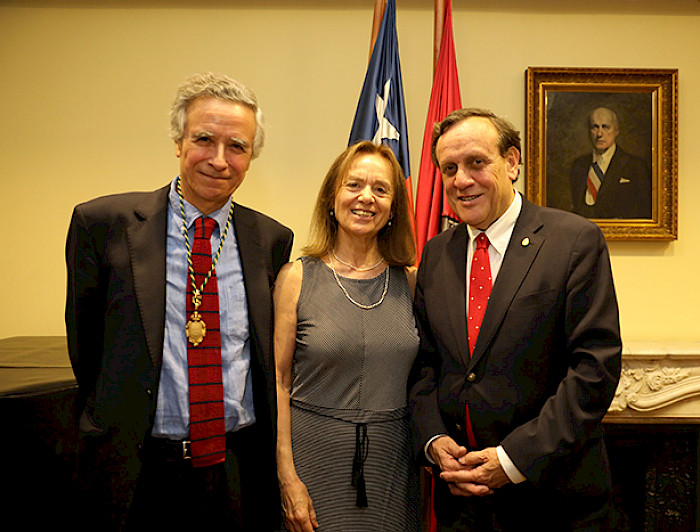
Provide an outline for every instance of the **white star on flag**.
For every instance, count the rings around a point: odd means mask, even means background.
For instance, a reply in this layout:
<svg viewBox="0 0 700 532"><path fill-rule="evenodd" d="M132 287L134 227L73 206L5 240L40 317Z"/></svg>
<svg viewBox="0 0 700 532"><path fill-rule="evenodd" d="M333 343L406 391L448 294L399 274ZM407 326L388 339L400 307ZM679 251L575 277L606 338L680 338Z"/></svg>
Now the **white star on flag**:
<svg viewBox="0 0 700 532"><path fill-rule="evenodd" d="M399 140L399 134L397 130L389 121L385 116L387 104L388 106L391 81L389 77L384 85L384 95L383 99L379 94L376 94L375 102L376 118L377 116L378 127L372 140L373 144L380 144L382 139Z"/></svg>
<svg viewBox="0 0 700 532"><path fill-rule="evenodd" d="M398 50L398 39L396 31L395 0L385 0L386 6L367 69L348 141L348 147L360 141L370 141L377 145L383 144L390 148L396 156L404 175L409 210L413 212L412 189L410 178L410 166L408 146L408 138L401 72Z"/></svg>

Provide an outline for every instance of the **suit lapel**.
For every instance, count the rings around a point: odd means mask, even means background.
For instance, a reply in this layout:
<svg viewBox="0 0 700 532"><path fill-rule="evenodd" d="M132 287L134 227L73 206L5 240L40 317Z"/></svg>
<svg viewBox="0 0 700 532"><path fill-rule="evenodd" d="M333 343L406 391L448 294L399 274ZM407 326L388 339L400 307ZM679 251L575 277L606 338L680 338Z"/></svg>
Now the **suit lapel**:
<svg viewBox="0 0 700 532"><path fill-rule="evenodd" d="M468 366L469 358L466 324L466 248L468 240L466 225L462 223L455 231L446 248L447 259L442 269L436 273L442 281L440 285L443 290L442 297L450 324L450 329L454 334L450 352L458 353L463 363Z"/></svg>
<svg viewBox="0 0 700 532"><path fill-rule="evenodd" d="M133 217L127 225L127 236L136 296L150 356L155 368L159 366L162 355L165 312L167 214L168 193L170 185L151 193L134 209Z"/></svg>
<svg viewBox="0 0 700 532"><path fill-rule="evenodd" d="M261 248L259 229L254 216L242 206L236 204L234 211L234 227L242 268L247 300L250 325L250 334L255 336L254 345L261 345L262 349L267 350L260 344L259 339L270 337L269 333L271 310L269 299L261 295L269 293L268 269L264 261L265 255ZM259 352L259 349L251 349L251 353ZM252 298L255 294L258 298ZM259 361L264 364L263 360Z"/></svg>
<svg viewBox="0 0 700 532"><path fill-rule="evenodd" d="M495 336L502 324L506 313L530 269L544 241L542 237L537 234L542 225L536 218L536 208L523 197L523 205L521 213L516 223L495 283L492 290L487 310L482 323L477 343L475 347L470 366L474 366L487 351Z"/></svg>
<svg viewBox="0 0 700 532"><path fill-rule="evenodd" d="M590 168L593 162L593 156L589 155L586 160L585 167L582 167L581 170L580 178L575 180L576 191L575 196L575 200L578 200L578 204L581 205L585 204L585 196L587 188L587 179ZM576 201L573 203L577 203Z"/></svg>
<svg viewBox="0 0 700 532"><path fill-rule="evenodd" d="M628 154L623 150L618 145L607 169L599 194L605 190L608 195L613 194L621 187L619 180L623 177L630 177L626 174L625 170L630 158ZM614 195L607 201L614 203Z"/></svg>

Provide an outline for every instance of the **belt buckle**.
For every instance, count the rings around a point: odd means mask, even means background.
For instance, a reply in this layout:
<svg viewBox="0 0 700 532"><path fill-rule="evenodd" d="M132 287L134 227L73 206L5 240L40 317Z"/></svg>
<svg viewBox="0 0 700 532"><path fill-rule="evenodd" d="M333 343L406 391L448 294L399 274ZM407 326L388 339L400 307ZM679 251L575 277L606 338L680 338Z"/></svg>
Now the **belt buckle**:
<svg viewBox="0 0 700 532"><path fill-rule="evenodd" d="M183 440L182 443L182 459L184 460L188 460L192 459L191 450L191 442L188 440Z"/></svg>

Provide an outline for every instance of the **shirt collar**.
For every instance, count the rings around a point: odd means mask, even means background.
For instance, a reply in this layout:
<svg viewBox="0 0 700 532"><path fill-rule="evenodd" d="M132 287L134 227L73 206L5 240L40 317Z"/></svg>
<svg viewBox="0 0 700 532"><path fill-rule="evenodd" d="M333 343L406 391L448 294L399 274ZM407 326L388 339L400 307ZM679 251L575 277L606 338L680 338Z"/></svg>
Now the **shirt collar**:
<svg viewBox="0 0 700 532"><path fill-rule="evenodd" d="M233 199L232 195L227 202L219 209L205 216L207 216L216 220L218 225L219 231L223 231L223 229L226 225L229 211ZM177 191L177 176L171 183L169 198L170 207L178 216L181 221L180 200ZM188 229L192 227L197 218L204 215L195 207L183 198L183 202L185 211L185 218Z"/></svg>
<svg viewBox="0 0 700 532"><path fill-rule="evenodd" d="M505 212L484 231L491 245L500 255L504 255L512 234L513 229L522 209L522 198L519 192L516 191L512 203ZM472 242L482 231L467 225L468 234Z"/></svg>
<svg viewBox="0 0 700 532"><path fill-rule="evenodd" d="M594 162L598 162L599 166L607 168L610 162L616 151L616 143L614 143L602 154L598 154L594 149L593 154L593 158Z"/></svg>

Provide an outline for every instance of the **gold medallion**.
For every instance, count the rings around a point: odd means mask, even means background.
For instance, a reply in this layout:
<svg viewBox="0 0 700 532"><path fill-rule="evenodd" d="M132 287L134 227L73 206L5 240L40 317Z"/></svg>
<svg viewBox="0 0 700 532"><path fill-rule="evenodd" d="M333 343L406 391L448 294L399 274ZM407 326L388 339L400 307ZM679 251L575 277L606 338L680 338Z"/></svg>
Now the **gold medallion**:
<svg viewBox="0 0 700 532"><path fill-rule="evenodd" d="M195 347L201 343L206 335L206 324L202 319L200 314L195 310L192 314L186 326L186 336L190 343Z"/></svg>
<svg viewBox="0 0 700 532"><path fill-rule="evenodd" d="M198 309L202 302L202 292L211 276L215 275L214 270L219 258L230 227L233 219L234 202L231 199L226 225L222 235L220 239L219 246L208 273L204 277L202 284L198 289L192 259L192 250L190 246L187 228L184 203L184 199L181 187L181 176L177 177L177 191L179 198L180 208L180 212L182 219L182 228L184 236L187 253L188 271L192 286L193 292L192 302L194 306L194 310L186 325L186 336L189 342L195 347L201 343L206 335L206 325L198 311Z"/></svg>

